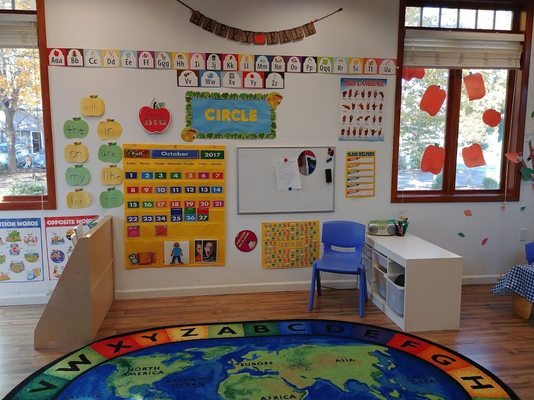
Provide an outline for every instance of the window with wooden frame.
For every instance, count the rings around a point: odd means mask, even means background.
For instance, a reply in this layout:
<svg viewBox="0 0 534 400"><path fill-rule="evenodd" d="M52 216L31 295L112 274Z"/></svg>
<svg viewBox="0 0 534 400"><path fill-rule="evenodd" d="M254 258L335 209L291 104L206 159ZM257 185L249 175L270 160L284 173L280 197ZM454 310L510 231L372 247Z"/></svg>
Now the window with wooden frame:
<svg viewBox="0 0 534 400"><path fill-rule="evenodd" d="M524 130L532 35L533 4L529 1L447 1L401 0L399 28L399 63L402 67L397 75L397 83L392 172L392 202L413 202L518 201L521 179L518 165L509 161L504 154L523 151Z"/></svg>
<svg viewBox="0 0 534 400"><path fill-rule="evenodd" d="M56 205L49 96L44 13L44 0L0 0L0 211L9 210L26 210L55 209Z"/></svg>

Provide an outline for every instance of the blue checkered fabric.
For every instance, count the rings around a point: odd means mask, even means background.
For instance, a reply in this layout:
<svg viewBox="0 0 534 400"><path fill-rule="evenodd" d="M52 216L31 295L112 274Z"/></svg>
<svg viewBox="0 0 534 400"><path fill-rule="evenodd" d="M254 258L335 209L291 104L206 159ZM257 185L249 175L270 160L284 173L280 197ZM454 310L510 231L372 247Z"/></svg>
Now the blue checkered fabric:
<svg viewBox="0 0 534 400"><path fill-rule="evenodd" d="M534 304L534 265L525 264L523 265L515 265L503 276L491 290L491 293L503 295L507 295L518 294Z"/></svg>

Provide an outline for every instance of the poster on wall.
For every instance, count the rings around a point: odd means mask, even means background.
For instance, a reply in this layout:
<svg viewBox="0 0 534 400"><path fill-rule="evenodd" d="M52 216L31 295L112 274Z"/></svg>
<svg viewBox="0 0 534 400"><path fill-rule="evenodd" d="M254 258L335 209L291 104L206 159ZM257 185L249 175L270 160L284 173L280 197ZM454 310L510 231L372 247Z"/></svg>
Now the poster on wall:
<svg viewBox="0 0 534 400"><path fill-rule="evenodd" d="M365 151L347 151L346 156L346 184L345 197L349 198L362 197L375 197L375 183L376 161L376 152L373 150L367 150Z"/></svg>
<svg viewBox="0 0 534 400"><path fill-rule="evenodd" d="M276 135L276 109L282 100L282 96L275 91L268 94L194 92L189 90L186 94L186 128L194 128L197 133L196 138L204 139L274 139Z"/></svg>
<svg viewBox="0 0 534 400"><path fill-rule="evenodd" d="M167 267L182 266L186 267L221 266L225 264L225 146L185 145L123 144L125 236L126 268Z"/></svg>
<svg viewBox="0 0 534 400"><path fill-rule="evenodd" d="M319 235L320 225L319 221L298 221L296 222L274 222L262 223L262 267L268 269L283 269L303 267L310 267L315 259L319 259L320 243Z"/></svg>
<svg viewBox="0 0 534 400"><path fill-rule="evenodd" d="M41 218L14 218L12 219L0 219L0 283L9 282L22 282L43 281L43 255Z"/></svg>
<svg viewBox="0 0 534 400"><path fill-rule="evenodd" d="M338 139L342 141L383 141L383 133L384 113L387 79L355 78L341 78L340 93L340 123Z"/></svg>
<svg viewBox="0 0 534 400"><path fill-rule="evenodd" d="M96 215L88 215L86 216L70 216L48 217L44 218L46 246L46 253L48 272L48 276L50 280L55 280L59 279L74 248L74 244L71 240L72 234L74 234L74 229L80 224L85 225L99 217Z"/></svg>

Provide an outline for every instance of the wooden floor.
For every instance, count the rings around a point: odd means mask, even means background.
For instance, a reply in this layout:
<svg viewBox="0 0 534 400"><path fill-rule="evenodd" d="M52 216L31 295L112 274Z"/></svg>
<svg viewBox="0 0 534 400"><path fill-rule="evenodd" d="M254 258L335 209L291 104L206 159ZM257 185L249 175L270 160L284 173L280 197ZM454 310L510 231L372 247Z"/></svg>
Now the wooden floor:
<svg viewBox="0 0 534 400"><path fill-rule="evenodd" d="M148 329L161 326L197 323L242 321L249 320L299 318L318 318L368 323L390 328L397 327L370 302L366 306L366 316L360 320L357 311L357 293L352 290L337 290L325 289L313 313L307 311L307 291L185 297L158 299L116 301L112 306L98 334L99 338L135 330ZM463 287L461 325L460 331L420 332L416 334L455 350L477 362L493 372L512 388L522 400L534 399L534 319L524 320L512 314L511 297L499 296L490 294L488 284ZM0 398L4 397L8 392L28 375L67 352L63 351L34 351L33 346L33 331L44 306L10 306L0 308Z"/></svg>

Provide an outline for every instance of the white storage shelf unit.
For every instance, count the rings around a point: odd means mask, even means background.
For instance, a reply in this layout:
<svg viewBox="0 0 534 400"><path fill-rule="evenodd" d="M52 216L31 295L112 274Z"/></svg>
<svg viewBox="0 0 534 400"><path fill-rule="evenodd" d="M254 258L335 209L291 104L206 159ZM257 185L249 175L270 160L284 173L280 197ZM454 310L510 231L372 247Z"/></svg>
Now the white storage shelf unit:
<svg viewBox="0 0 534 400"><path fill-rule="evenodd" d="M459 329L460 320L461 291L462 279L462 257L437 246L413 235L407 235L403 237L391 236L377 236L367 235L363 256L369 290L373 303L404 331L421 331Z"/></svg>

